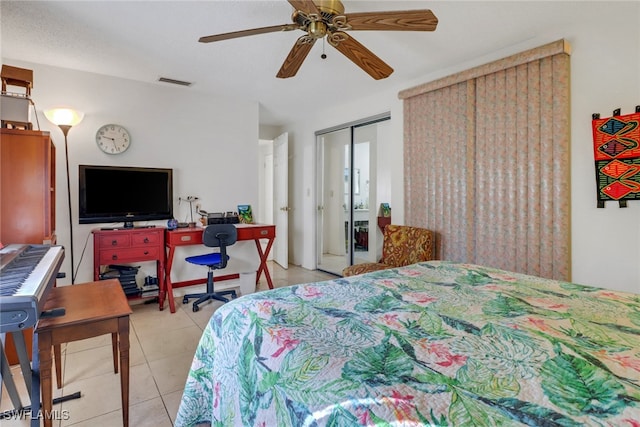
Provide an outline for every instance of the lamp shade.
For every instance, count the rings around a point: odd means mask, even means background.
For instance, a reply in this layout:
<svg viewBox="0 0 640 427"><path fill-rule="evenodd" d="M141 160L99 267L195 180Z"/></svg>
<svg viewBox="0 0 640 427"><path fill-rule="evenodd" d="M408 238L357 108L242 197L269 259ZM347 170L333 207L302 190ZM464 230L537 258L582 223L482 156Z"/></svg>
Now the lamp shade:
<svg viewBox="0 0 640 427"><path fill-rule="evenodd" d="M55 108L44 111L45 115L48 120L56 125L61 126L74 126L80 123L84 117L84 113L68 108Z"/></svg>

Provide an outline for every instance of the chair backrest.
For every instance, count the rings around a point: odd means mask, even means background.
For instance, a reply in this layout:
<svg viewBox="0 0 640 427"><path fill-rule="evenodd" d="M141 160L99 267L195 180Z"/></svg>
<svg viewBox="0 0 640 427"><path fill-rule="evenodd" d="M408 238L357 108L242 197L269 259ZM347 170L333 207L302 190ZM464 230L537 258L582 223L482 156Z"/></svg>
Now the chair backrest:
<svg viewBox="0 0 640 427"><path fill-rule="evenodd" d="M384 228L383 239L383 252L381 262L392 267L398 267L408 265L419 262L432 260L434 251L433 234L431 230L415 227L389 224Z"/></svg>
<svg viewBox="0 0 640 427"><path fill-rule="evenodd" d="M206 227L203 232L202 240L204 245L208 247L224 247L233 245L237 240L237 228L232 224L213 224Z"/></svg>
<svg viewBox="0 0 640 427"><path fill-rule="evenodd" d="M212 224L214 225L209 225L204 229L202 238L204 246L211 247L220 247L220 263L216 267L211 266L211 268L220 269L226 268L228 259L226 248L234 244L237 240L237 228L232 224Z"/></svg>

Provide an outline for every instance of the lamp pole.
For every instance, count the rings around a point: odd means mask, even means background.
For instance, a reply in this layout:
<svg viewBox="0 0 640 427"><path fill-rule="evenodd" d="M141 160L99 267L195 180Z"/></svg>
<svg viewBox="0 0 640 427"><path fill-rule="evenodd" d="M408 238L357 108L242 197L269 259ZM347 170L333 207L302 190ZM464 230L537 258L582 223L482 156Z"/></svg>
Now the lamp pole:
<svg viewBox="0 0 640 427"><path fill-rule="evenodd" d="M74 284L75 282L75 274L74 267L75 269L74 256L74 248L72 211L72 207L70 185L70 176L69 165L68 148L67 135L72 126L68 125L62 125L62 123L59 127L62 131L64 136L65 152L66 173L68 206L69 222L70 244L70 251L71 273L71 283Z"/></svg>

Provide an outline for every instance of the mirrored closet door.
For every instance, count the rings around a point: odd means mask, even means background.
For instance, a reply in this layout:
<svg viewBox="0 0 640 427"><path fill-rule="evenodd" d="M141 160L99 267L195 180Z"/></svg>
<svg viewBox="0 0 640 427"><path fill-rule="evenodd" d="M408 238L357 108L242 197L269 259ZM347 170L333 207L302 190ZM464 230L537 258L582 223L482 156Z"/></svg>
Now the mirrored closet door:
<svg viewBox="0 0 640 427"><path fill-rule="evenodd" d="M377 193L376 174L377 164L376 147L386 135L390 116L388 114L358 122L349 124L316 133L318 162L317 191L318 198L317 231L317 269L341 276L343 268L353 264L377 261L381 255L381 233L377 229Z"/></svg>

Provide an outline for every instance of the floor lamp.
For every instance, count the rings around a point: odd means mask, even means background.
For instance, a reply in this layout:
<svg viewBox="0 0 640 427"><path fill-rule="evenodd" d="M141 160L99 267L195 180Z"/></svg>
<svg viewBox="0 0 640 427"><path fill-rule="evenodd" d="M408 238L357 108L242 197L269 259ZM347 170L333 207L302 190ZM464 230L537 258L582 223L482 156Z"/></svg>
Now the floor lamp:
<svg viewBox="0 0 640 427"><path fill-rule="evenodd" d="M84 114L69 108L54 108L43 112L48 120L59 127L62 131L64 136L66 172L67 184L68 207L70 234L70 245L71 279L71 283L75 284L75 270L73 243L73 226L71 200L69 164L68 152L67 135L71 127L75 126L81 122L84 116Z"/></svg>

